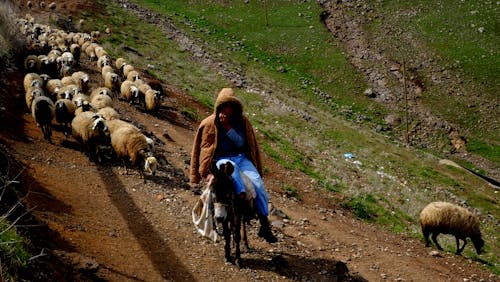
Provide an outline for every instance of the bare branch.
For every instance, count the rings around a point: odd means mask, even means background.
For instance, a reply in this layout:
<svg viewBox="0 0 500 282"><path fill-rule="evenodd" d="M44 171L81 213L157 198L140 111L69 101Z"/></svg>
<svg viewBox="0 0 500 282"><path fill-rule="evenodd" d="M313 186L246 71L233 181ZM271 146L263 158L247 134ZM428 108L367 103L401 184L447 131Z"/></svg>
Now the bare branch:
<svg viewBox="0 0 500 282"><path fill-rule="evenodd" d="M30 261L34 260L40 257L48 255L45 252L45 248L42 248L41 252L40 253L40 254L34 256L28 259Z"/></svg>

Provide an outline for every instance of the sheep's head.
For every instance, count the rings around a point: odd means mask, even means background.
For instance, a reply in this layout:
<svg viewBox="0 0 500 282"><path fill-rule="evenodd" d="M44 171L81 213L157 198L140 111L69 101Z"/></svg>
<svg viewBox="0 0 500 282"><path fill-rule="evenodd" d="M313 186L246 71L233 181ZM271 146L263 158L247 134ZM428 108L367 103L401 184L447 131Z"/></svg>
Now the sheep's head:
<svg viewBox="0 0 500 282"><path fill-rule="evenodd" d="M133 98L138 98L139 96L139 89L135 86L131 86L131 94Z"/></svg>
<svg viewBox="0 0 500 282"><path fill-rule="evenodd" d="M109 132L109 130L105 122L105 119L100 115L94 115L93 119L94 118L95 119L93 123L92 129L93 131L98 130L102 132Z"/></svg>
<svg viewBox="0 0 500 282"><path fill-rule="evenodd" d="M144 171L145 171L153 175L155 175L156 169L157 171L158 163L156 157L150 156L146 158L144 166Z"/></svg>
<svg viewBox="0 0 500 282"><path fill-rule="evenodd" d="M471 241L472 241L475 248L477 254L480 255L483 251L484 244L484 240L482 239L481 235L477 236L473 236L471 237Z"/></svg>

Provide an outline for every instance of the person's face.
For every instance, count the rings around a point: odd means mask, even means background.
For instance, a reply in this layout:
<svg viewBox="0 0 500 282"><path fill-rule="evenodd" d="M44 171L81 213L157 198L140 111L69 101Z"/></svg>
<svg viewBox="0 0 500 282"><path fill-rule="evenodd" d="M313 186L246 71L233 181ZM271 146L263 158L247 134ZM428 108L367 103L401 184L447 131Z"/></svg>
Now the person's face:
<svg viewBox="0 0 500 282"><path fill-rule="evenodd" d="M224 106L223 106L219 114L219 118L220 122L224 124L224 123L229 122L229 119L232 114L234 111L233 107L230 105L226 105Z"/></svg>

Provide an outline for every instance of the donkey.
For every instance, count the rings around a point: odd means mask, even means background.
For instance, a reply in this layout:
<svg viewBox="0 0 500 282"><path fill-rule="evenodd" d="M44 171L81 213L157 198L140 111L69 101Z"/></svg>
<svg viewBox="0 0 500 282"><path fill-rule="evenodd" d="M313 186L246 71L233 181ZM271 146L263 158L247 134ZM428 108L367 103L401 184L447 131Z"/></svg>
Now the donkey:
<svg viewBox="0 0 500 282"><path fill-rule="evenodd" d="M214 177L210 188L213 193L214 215L214 222L216 232L224 237L225 241L224 249L226 262L231 262L231 236L235 247L235 259L234 263L239 269L241 266L241 253L240 249L241 235L243 231L243 240L246 248L249 249L246 227L246 222L249 221L248 215L253 213L251 203L240 195L236 195L231 176L234 170L233 165L229 162L221 164L219 169L213 162L210 169ZM218 228L218 224L222 224L222 235Z"/></svg>

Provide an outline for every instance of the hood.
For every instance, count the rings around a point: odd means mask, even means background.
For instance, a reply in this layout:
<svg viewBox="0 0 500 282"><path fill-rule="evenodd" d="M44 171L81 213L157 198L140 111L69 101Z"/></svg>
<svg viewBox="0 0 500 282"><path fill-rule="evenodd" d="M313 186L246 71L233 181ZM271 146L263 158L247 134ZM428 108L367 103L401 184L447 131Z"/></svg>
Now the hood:
<svg viewBox="0 0 500 282"><path fill-rule="evenodd" d="M220 107L222 104L229 103L233 104L235 111L241 114L243 111L243 105L240 100L236 97L234 92L232 88L223 88L219 93L214 106L214 112L217 113L220 111Z"/></svg>

